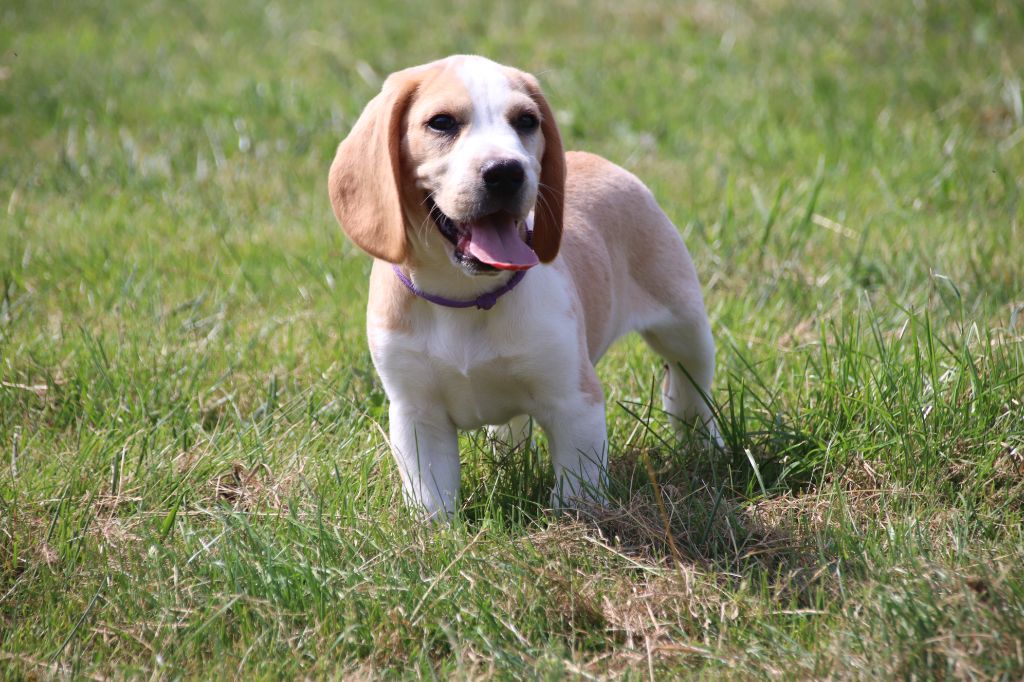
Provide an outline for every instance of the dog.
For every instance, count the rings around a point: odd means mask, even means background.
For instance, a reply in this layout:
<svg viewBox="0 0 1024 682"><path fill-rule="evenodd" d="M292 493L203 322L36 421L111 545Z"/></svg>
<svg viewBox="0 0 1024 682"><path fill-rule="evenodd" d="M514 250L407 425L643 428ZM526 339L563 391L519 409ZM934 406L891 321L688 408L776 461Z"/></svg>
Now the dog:
<svg viewBox="0 0 1024 682"><path fill-rule="evenodd" d="M534 76L478 56L457 55L390 74L339 146L328 175L329 194L335 216L352 242L373 257L366 323L371 356L389 399L390 444L408 501L433 519L451 519L457 508L460 474L457 430L504 424L515 442L528 438L529 417L546 432L556 479L551 506L564 508L605 501L608 452L604 397L594 366L617 337L636 330L668 364L662 391L663 406L681 430L695 427L713 442L721 442L709 402L715 361L715 348L695 267L680 235L644 184L634 175L597 155L564 151L555 117Z"/></svg>

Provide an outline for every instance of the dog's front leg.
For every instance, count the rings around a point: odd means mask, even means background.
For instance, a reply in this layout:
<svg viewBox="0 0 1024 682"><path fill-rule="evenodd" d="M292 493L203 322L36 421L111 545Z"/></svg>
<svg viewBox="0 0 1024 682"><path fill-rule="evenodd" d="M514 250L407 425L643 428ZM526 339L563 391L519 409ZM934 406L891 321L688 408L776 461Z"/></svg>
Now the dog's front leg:
<svg viewBox="0 0 1024 682"><path fill-rule="evenodd" d="M603 504L606 498L608 447L604 401L594 401L592 397L579 395L536 416L548 436L555 475L555 486L552 492L551 503L553 508L573 507L582 501L591 501Z"/></svg>
<svg viewBox="0 0 1024 682"><path fill-rule="evenodd" d="M457 431L449 418L442 412L414 407L393 401L389 409L391 447L402 479L405 496L410 504L421 507L431 520L448 520L455 514L460 480L460 466Z"/></svg>

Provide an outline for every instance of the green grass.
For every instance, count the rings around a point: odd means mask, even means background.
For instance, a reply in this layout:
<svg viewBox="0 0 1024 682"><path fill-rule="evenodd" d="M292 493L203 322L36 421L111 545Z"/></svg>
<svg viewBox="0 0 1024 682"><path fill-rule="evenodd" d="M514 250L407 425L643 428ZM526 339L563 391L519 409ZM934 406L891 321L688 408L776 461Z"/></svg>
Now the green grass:
<svg viewBox="0 0 1024 682"><path fill-rule="evenodd" d="M0 678L409 675L427 677L657 676L1020 679L1024 674L1024 142L1024 12L1018 2L642 2L454 3L54 2L15 0L0 10ZM362 323L370 261L344 240L331 215L324 182L334 148L389 71L455 52L478 52L540 74L569 146L601 153L642 176L682 231L697 263L720 351L715 391L729 452L711 459L672 439L653 398L660 365L635 339L618 345L598 368L607 390L615 500L609 509L575 521L542 511L550 479L543 449L511 453L473 433L463 439L465 512L451 529L424 529L403 509L385 441L387 404L366 352Z"/></svg>

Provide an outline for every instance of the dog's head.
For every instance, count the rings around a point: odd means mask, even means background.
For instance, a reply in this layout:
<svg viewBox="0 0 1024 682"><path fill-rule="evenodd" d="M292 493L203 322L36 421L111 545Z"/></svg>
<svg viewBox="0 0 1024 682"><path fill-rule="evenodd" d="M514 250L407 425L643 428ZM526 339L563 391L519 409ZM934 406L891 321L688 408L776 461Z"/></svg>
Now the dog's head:
<svg viewBox="0 0 1024 682"><path fill-rule="evenodd" d="M353 242L376 258L395 263L405 262L418 249L445 248L454 263L471 275L523 269L555 259L561 239L565 169L564 152L552 112L533 76L479 57L457 56L391 74L339 147L329 175L329 192L336 217ZM534 212L532 238L527 246L526 220Z"/></svg>

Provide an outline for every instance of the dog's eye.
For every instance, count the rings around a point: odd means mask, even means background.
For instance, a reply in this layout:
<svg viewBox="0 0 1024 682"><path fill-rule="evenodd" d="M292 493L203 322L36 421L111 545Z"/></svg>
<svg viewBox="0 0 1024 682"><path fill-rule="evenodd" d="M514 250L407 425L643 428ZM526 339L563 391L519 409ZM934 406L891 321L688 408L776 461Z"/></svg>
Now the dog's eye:
<svg viewBox="0 0 1024 682"><path fill-rule="evenodd" d="M511 121L514 128L521 132L528 132L537 128L539 124L539 119L533 113L524 113L517 116Z"/></svg>
<svg viewBox="0 0 1024 682"><path fill-rule="evenodd" d="M458 127L458 122L453 116L446 114L438 114L428 120L427 125L429 128L437 132L448 133L454 132Z"/></svg>

